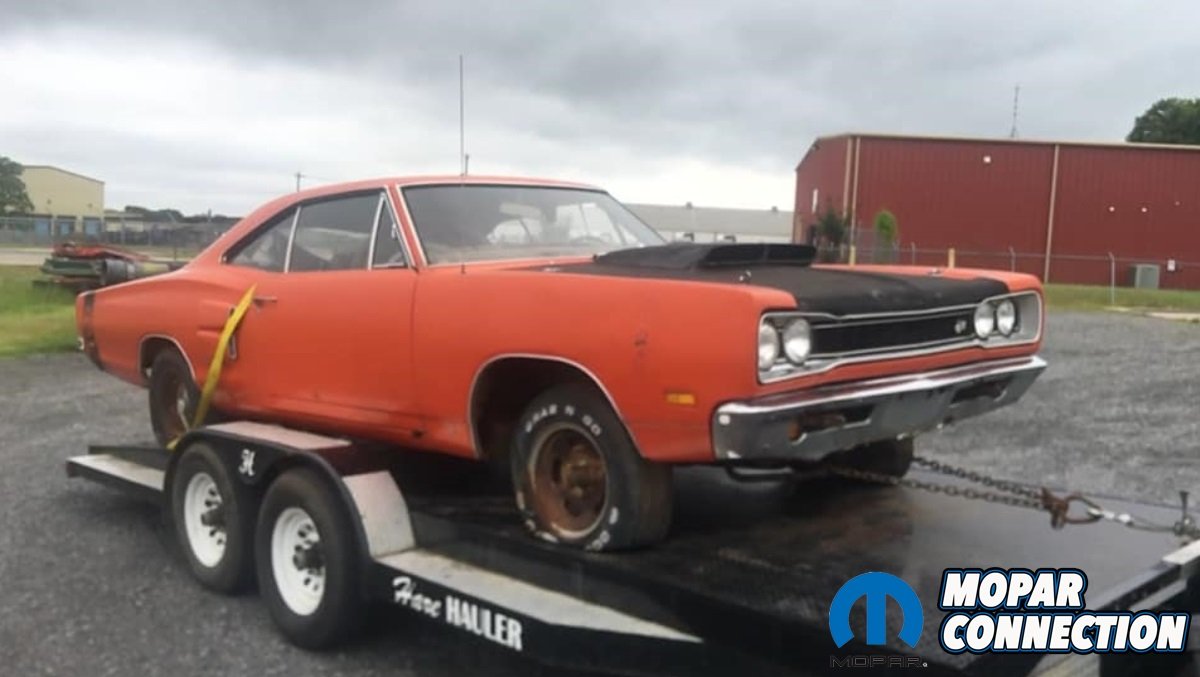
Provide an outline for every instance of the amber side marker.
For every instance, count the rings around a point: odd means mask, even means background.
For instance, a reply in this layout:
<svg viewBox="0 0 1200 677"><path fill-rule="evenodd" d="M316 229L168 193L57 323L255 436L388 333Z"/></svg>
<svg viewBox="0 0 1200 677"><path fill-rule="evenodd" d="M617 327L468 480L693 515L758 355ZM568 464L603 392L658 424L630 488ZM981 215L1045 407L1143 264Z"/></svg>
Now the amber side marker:
<svg viewBox="0 0 1200 677"><path fill-rule="evenodd" d="M689 406L695 405L696 401L695 395L691 393L681 392L667 392L665 395L666 402L670 404Z"/></svg>

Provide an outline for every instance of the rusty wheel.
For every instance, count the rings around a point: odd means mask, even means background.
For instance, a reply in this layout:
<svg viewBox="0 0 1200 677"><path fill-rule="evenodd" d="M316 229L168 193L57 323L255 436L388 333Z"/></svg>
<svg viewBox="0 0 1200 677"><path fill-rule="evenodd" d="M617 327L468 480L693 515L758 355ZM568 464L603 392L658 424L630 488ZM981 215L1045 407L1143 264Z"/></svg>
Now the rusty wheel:
<svg viewBox="0 0 1200 677"><path fill-rule="evenodd" d="M165 445L177 439L191 428L192 418L199 400L199 395L186 362L177 352L170 350L159 354L152 364L149 382L149 406L152 426L158 443Z"/></svg>
<svg viewBox="0 0 1200 677"><path fill-rule="evenodd" d="M544 431L535 446L532 462L532 489L530 497L537 513L545 519L548 527L562 537L570 538L585 534L595 526L601 518L607 497L607 470L604 458L583 430L575 424L562 422Z"/></svg>
<svg viewBox="0 0 1200 677"><path fill-rule="evenodd" d="M671 467L644 459L638 451L619 417L600 392L579 383L553 387L532 400L516 424L510 461L516 502L528 528L539 538L591 550L610 550L644 546L663 540L669 527L672 507Z"/></svg>

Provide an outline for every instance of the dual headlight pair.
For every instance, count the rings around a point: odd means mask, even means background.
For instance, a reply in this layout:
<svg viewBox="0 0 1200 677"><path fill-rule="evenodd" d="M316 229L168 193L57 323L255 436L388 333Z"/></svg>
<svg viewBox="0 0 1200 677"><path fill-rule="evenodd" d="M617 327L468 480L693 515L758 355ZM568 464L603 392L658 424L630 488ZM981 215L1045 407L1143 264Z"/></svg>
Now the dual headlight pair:
<svg viewBox="0 0 1200 677"><path fill-rule="evenodd" d="M802 365L812 351L812 333L810 324L805 319L795 319L790 321L780 329L770 322L762 322L759 327L758 338L758 368L764 371L771 368L781 353L794 365Z"/></svg>
<svg viewBox="0 0 1200 677"><path fill-rule="evenodd" d="M1011 336L1017 327L1018 317L1016 306L1012 300L1007 298L997 301L984 301L977 306L974 316L974 327L976 335L981 339L985 339L995 334L999 334L1006 337Z"/></svg>

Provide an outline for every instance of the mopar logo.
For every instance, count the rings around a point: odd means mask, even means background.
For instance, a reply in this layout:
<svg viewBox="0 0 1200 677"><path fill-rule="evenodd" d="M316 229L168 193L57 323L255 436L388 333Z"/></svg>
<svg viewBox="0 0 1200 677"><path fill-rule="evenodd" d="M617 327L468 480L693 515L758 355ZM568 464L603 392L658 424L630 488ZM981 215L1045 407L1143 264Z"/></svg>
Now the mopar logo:
<svg viewBox="0 0 1200 677"><path fill-rule="evenodd" d="M854 637L849 620L851 609L859 599L866 598L866 641L868 645L881 646L886 644L887 634L886 619L887 599L891 598L898 604L903 616L903 622L898 637L910 647L914 647L921 636L923 624L923 611L919 600L912 588L897 576L881 572L869 572L858 575L846 582L836 594L831 604L829 614L829 627L831 635L838 648L842 647Z"/></svg>
<svg viewBox="0 0 1200 677"><path fill-rule="evenodd" d="M955 322L954 328L955 334L963 334L967 330L968 322L964 319L960 319Z"/></svg>

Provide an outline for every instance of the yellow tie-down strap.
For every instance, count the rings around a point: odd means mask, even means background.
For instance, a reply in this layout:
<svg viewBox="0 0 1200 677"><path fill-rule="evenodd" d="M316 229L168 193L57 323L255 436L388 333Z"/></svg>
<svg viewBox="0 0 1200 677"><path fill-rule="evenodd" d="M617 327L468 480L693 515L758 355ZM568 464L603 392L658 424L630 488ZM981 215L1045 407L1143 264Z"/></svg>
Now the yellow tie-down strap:
<svg viewBox="0 0 1200 677"><path fill-rule="evenodd" d="M206 418L214 392L219 381L229 344L238 326L253 302L256 286L251 286L244 294L227 319L219 337L200 395L200 399L194 414L191 428L199 427ZM170 442L166 447L173 450L179 439Z"/></svg>

